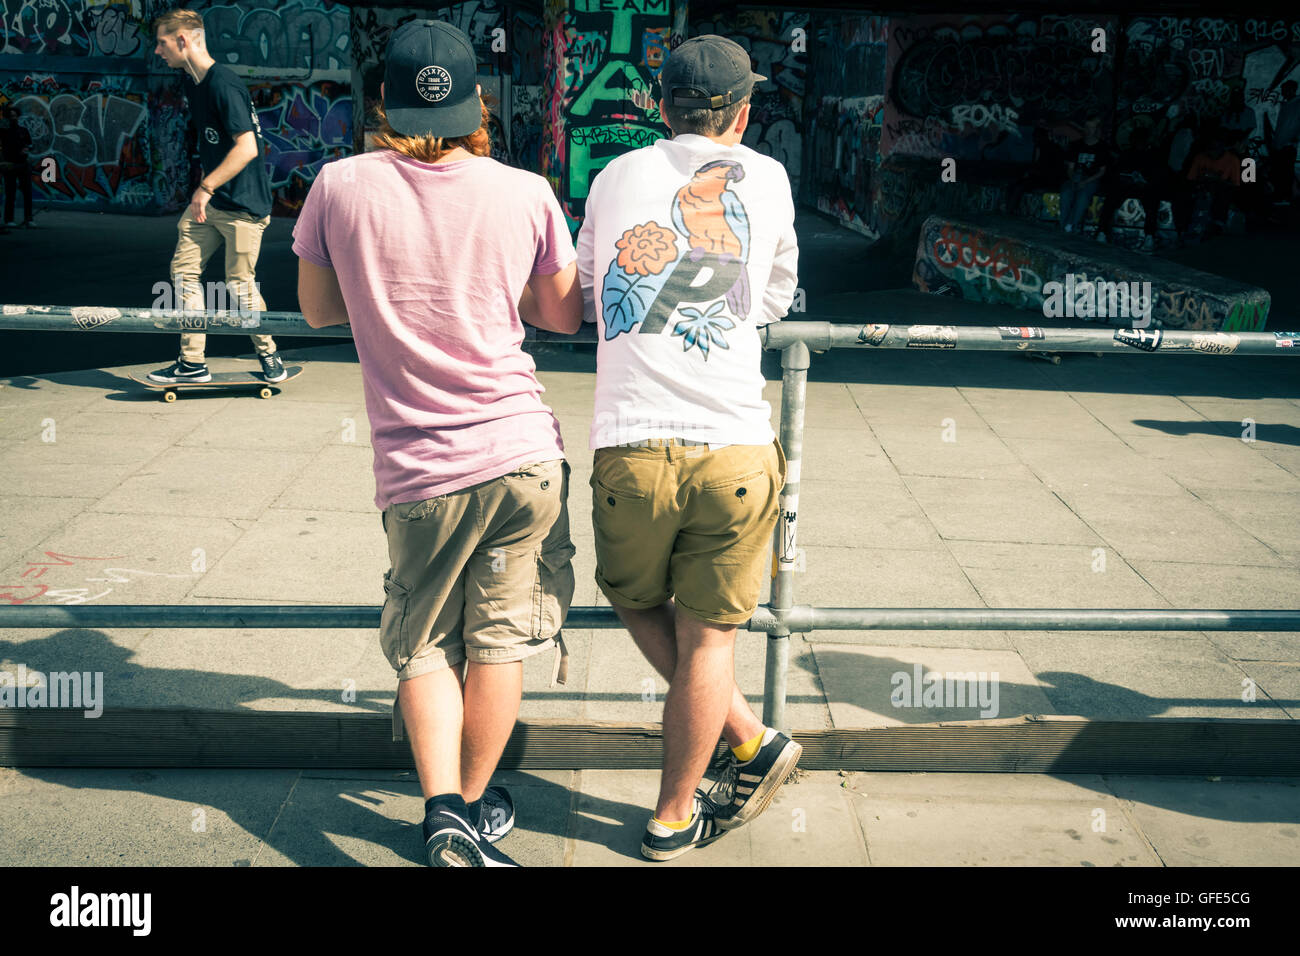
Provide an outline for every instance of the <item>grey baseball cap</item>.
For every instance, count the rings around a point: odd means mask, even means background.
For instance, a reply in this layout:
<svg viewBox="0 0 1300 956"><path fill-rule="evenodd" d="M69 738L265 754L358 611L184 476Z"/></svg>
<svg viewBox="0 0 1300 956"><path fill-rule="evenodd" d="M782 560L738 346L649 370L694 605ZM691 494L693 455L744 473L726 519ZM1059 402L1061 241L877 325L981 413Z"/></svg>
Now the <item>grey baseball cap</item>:
<svg viewBox="0 0 1300 956"><path fill-rule="evenodd" d="M467 34L440 20L414 20L400 26L390 37L385 56L384 109L392 129L404 135L429 135L447 138L465 136L475 132L481 126L481 105L477 90L477 66L475 52Z"/></svg>
<svg viewBox="0 0 1300 956"><path fill-rule="evenodd" d="M685 41L670 52L660 72L659 83L666 103L674 107L720 109L739 101L749 94L754 84L768 78L752 72L749 54L735 41L716 35L702 35Z"/></svg>

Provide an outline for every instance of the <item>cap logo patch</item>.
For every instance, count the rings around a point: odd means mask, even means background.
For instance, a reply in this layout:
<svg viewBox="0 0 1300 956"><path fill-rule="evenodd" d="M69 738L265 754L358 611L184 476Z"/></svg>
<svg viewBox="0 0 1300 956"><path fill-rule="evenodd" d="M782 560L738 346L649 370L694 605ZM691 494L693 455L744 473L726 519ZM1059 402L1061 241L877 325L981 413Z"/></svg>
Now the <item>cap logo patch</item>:
<svg viewBox="0 0 1300 956"><path fill-rule="evenodd" d="M430 65L421 70L416 78L416 89L419 95L425 100L432 103L438 103L445 99L451 92L451 78L447 70L440 66Z"/></svg>

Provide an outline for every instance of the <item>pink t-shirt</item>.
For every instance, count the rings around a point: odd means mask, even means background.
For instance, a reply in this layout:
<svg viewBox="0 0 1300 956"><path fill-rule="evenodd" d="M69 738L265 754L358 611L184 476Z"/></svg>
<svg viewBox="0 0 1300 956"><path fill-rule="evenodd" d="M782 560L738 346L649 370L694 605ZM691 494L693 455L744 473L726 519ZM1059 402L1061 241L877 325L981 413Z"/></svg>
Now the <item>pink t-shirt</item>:
<svg viewBox="0 0 1300 956"><path fill-rule="evenodd" d="M544 177L481 156L442 164L421 163L390 150L379 150L325 164L316 177L295 226L293 251L301 258L336 271L360 361L373 448L377 507L423 500L496 478L528 463L564 457L560 429L552 411L542 401L533 359L520 347L525 335L517 304L531 274L555 274L576 258L562 211Z"/></svg>

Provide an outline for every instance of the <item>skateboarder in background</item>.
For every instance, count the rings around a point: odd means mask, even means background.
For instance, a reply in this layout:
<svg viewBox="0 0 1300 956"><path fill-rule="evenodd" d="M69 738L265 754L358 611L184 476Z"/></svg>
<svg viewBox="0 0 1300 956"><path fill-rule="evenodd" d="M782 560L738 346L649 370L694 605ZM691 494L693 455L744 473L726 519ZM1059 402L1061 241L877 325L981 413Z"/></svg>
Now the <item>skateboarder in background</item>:
<svg viewBox="0 0 1300 956"><path fill-rule="evenodd" d="M155 23L157 44L154 52L170 67L185 71L184 92L196 122L201 164L204 174L178 224L179 238L170 269L177 308L202 311L205 307L200 278L208 259L224 245L228 308L262 312L266 307L255 282L255 270L263 232L270 221L271 199L269 178L263 158L259 123L246 88L230 68L217 64L206 48L202 17L192 10L176 9L161 15ZM179 359L172 366L148 374L150 380L161 383L206 382L212 379L205 361L205 333L182 333ZM286 373L271 335L251 335L266 381L284 381Z"/></svg>

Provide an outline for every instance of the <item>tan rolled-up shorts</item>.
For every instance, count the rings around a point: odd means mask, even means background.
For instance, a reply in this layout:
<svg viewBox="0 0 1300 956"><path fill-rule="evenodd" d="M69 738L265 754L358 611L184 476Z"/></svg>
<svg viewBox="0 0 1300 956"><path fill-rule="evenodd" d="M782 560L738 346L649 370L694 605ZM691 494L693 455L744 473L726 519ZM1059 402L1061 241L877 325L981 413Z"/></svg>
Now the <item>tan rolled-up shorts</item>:
<svg viewBox="0 0 1300 956"><path fill-rule="evenodd" d="M769 558L787 467L779 439L768 445L730 445L710 451L707 446L608 447L595 450L591 480L598 586L614 606L642 609L657 606L673 597L677 604L701 620L723 626L743 624L754 615Z"/></svg>
<svg viewBox="0 0 1300 956"><path fill-rule="evenodd" d="M568 660L560 631L575 588L567 501L570 466L563 458L526 465L499 478L428 500L390 505L382 515L392 565L384 577L385 600L380 623L380 646L401 681L464 662L501 663L518 661L553 647L558 650L554 680L565 681ZM393 740L405 736L399 706L394 702Z"/></svg>

